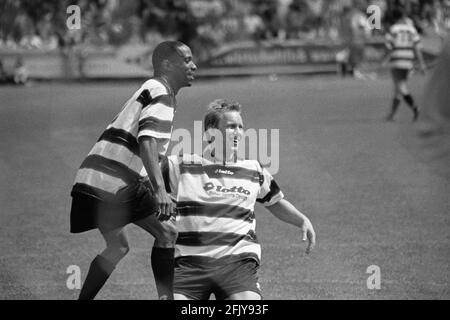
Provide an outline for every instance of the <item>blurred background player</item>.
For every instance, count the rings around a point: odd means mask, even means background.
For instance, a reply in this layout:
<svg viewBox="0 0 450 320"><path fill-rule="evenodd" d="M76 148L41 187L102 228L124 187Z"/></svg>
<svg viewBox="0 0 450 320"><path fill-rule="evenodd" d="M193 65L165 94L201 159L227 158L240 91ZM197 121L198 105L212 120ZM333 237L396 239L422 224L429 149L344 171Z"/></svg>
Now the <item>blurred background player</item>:
<svg viewBox="0 0 450 320"><path fill-rule="evenodd" d="M173 213L172 202L166 191L159 164L159 158L165 154L171 137L173 119L176 106L176 95L181 88L190 86L196 69L190 48L181 42L167 41L156 46L152 58L155 77L145 82L127 102L121 111L103 133L78 170L72 191L71 232L78 233L98 228L106 243L106 249L93 260L79 296L80 300L93 299L107 280L120 260L128 253L129 247L125 226L132 222L156 237L151 257L151 262L159 297L161 299L172 299L174 248L177 232L171 224L158 222L156 217L163 221L169 219ZM143 181L140 172L144 166L149 175L149 181Z"/></svg>
<svg viewBox="0 0 450 320"><path fill-rule="evenodd" d="M397 8L392 12L393 24L386 35L386 44L388 51L384 64L389 61L394 88L394 96L391 111L386 118L387 121L393 121L395 115L401 102L402 97L414 114L413 118L415 122L419 115L419 109L408 89L407 82L410 72L414 67L414 62L417 57L422 73L425 74L425 66L420 47L420 37L416 29L407 17L402 9Z"/></svg>
<svg viewBox="0 0 450 320"><path fill-rule="evenodd" d="M357 1L352 5L348 4L343 7L341 23L340 29L345 48L338 53L336 58L340 68L340 72L343 78L348 74L358 79L365 79L366 77L360 70L361 65L364 61L364 52L365 44L370 34L370 30L365 13L365 9L366 5L361 1Z"/></svg>
<svg viewBox="0 0 450 320"><path fill-rule="evenodd" d="M244 132L240 103L223 100L215 100L210 105L204 120L205 129L210 143L202 156L196 155L170 156L163 164L163 174L171 193L177 204L177 229L179 233L176 246L176 263L174 283L174 299L184 299L207 300L213 292L216 299L245 300L261 300L261 293L258 283L257 271L260 263L261 249L256 236L256 225L254 207L256 202L260 202L279 219L300 228L303 241L308 241L307 254L315 245L315 233L310 220L285 199L282 192L269 172L255 160L245 160L237 157L237 151Z"/></svg>

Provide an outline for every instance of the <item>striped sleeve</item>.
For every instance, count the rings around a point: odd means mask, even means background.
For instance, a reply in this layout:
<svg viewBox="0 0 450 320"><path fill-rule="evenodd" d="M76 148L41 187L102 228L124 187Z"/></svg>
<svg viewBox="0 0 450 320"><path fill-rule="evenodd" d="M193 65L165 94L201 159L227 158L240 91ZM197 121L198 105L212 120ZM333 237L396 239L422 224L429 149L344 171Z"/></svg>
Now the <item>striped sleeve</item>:
<svg viewBox="0 0 450 320"><path fill-rule="evenodd" d="M166 95L162 95L152 99L151 103L142 110L139 120L138 138L145 136L153 137L159 139L171 139L172 124L174 115L174 110L171 106L171 100L170 96Z"/></svg>
<svg viewBox="0 0 450 320"><path fill-rule="evenodd" d="M257 201L265 206L269 206L273 205L279 201L284 198L283 193L274 179L270 173L264 168L262 168L261 178L262 182L260 188L257 198Z"/></svg>

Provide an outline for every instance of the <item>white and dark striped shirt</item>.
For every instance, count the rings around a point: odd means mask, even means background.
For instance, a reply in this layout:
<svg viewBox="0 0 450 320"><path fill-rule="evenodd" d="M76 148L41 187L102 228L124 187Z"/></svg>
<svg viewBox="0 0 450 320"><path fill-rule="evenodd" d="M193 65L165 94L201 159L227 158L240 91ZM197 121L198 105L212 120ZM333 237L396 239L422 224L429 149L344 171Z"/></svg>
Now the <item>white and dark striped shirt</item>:
<svg viewBox="0 0 450 320"><path fill-rule="evenodd" d="M119 189L139 179L143 164L140 157L138 139L145 136L157 138L158 151L161 156L165 155L171 136L173 119L176 106L175 96L164 80L159 78L152 78L143 84L139 90L128 100L121 111L103 133L89 153L77 173L72 193L82 193L103 200L112 200Z"/></svg>
<svg viewBox="0 0 450 320"><path fill-rule="evenodd" d="M283 194L270 173L254 160L239 160L235 163L217 163L211 158L194 155L184 155L183 157L177 156L171 156L162 162L163 174L172 196L176 200L177 212L177 227L179 234L177 239L175 256L187 258L191 257L200 258L210 261L228 257L237 257L238 259L253 258L259 263L261 256L261 249L256 236L256 226L254 206L257 201L268 207L283 198Z"/></svg>
<svg viewBox="0 0 450 320"><path fill-rule="evenodd" d="M412 24L405 22L400 22L391 26L388 33L386 35L386 43L387 47L390 52L390 64L391 68L406 69L411 69L414 67L415 53L414 49L416 45L418 45L420 41L420 37L416 29Z"/></svg>

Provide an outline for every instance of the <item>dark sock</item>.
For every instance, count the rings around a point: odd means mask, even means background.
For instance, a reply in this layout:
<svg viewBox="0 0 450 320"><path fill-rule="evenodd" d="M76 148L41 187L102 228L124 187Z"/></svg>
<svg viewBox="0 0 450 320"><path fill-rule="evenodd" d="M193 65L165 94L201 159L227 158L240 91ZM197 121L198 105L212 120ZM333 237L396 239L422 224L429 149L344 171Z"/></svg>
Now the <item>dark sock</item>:
<svg viewBox="0 0 450 320"><path fill-rule="evenodd" d="M159 299L164 300L173 300L174 263L174 248L165 248L153 247L151 257L151 263L156 285Z"/></svg>
<svg viewBox="0 0 450 320"><path fill-rule="evenodd" d="M409 94L405 94L404 96L403 94L403 98L406 103L411 107L414 108L415 106L413 97Z"/></svg>
<svg viewBox="0 0 450 320"><path fill-rule="evenodd" d="M417 120L419 114L419 110L417 106L416 107L413 97L409 94L405 94L407 95L403 95L403 97L405 101L412 110L413 110L414 114L414 120Z"/></svg>
<svg viewBox="0 0 450 320"><path fill-rule="evenodd" d="M394 98L392 104L391 112L387 118L388 120L392 120L394 116L397 111L401 101L399 98Z"/></svg>
<svg viewBox="0 0 450 320"><path fill-rule="evenodd" d="M87 276L85 280L78 299L81 300L93 300L97 294L103 286L115 268L113 264L106 259L100 255L97 255L95 259L91 263Z"/></svg>

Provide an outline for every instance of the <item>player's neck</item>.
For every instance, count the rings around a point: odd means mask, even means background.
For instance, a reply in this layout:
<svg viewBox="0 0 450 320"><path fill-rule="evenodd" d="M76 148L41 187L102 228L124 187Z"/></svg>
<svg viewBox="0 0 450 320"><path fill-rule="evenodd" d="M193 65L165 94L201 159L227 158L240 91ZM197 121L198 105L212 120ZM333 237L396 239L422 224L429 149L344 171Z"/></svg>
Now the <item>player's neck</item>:
<svg viewBox="0 0 450 320"><path fill-rule="evenodd" d="M211 149L206 148L204 155L205 156L211 161L216 163L229 164L236 163L238 159L237 160L237 156L236 152L230 150L223 152L216 152L216 150L211 148Z"/></svg>
<svg viewBox="0 0 450 320"><path fill-rule="evenodd" d="M168 76L164 74L161 74L157 76L159 78L164 82L169 89L169 94L175 96L177 95L180 88L176 83L177 82L173 80Z"/></svg>

